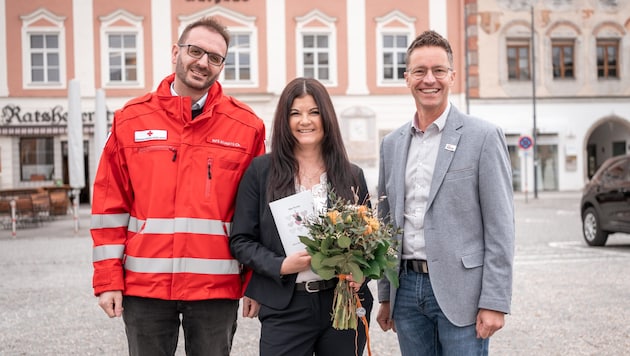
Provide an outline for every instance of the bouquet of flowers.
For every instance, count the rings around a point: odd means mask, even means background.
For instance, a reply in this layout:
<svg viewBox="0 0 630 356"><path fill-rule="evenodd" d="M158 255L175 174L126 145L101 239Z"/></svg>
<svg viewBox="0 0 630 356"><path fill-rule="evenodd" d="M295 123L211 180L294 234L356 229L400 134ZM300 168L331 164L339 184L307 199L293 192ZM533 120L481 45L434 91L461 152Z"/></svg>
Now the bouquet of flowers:
<svg viewBox="0 0 630 356"><path fill-rule="evenodd" d="M397 233L391 224L386 224L377 217L375 209L360 204L355 191L355 201L351 202L337 197L334 191L329 187L329 199L331 206L327 211L317 216L306 218L304 222L310 236L299 236L300 241L306 245L306 249L312 257L311 266L318 275L327 280L338 276L339 281L336 287L332 313L333 327L340 330L357 329L358 317L365 315L365 309L360 308L360 302L354 290L350 288L347 276L351 275L353 281L360 282L365 278L378 279L386 276L393 285L398 285L397 257L392 236Z"/></svg>

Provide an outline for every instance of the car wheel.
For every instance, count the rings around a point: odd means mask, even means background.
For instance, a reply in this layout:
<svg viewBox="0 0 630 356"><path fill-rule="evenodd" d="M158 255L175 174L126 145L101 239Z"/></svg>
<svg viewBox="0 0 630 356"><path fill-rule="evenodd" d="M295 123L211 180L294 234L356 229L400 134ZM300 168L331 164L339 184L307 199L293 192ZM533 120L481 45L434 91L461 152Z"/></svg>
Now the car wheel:
<svg viewBox="0 0 630 356"><path fill-rule="evenodd" d="M588 245L593 246L604 246L607 240L608 236L608 232L602 230L599 222L599 218L597 213L593 207L589 207L583 214L583 235L585 240Z"/></svg>

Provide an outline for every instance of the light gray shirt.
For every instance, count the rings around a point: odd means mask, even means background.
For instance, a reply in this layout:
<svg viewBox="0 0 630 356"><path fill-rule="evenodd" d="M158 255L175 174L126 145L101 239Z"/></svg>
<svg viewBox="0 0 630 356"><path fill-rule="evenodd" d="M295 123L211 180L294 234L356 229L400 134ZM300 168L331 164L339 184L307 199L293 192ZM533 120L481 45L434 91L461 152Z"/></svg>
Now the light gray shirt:
<svg viewBox="0 0 630 356"><path fill-rule="evenodd" d="M411 139L407 158L405 174L405 190L404 221L402 247L402 259L427 259L425 246L424 231L424 218L435 165L442 133L451 107L450 102L445 111L432 123L428 126L424 132L419 129L418 116L414 116Z"/></svg>

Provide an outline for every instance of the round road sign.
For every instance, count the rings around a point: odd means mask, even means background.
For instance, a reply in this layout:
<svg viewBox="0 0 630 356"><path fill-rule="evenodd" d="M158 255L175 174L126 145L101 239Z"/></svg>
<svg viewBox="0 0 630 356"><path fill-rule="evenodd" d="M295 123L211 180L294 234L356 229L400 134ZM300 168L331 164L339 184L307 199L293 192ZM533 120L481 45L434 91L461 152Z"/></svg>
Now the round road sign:
<svg viewBox="0 0 630 356"><path fill-rule="evenodd" d="M533 142L532 138L528 136L521 136L519 140L519 146L523 149L527 150L528 149L532 146Z"/></svg>

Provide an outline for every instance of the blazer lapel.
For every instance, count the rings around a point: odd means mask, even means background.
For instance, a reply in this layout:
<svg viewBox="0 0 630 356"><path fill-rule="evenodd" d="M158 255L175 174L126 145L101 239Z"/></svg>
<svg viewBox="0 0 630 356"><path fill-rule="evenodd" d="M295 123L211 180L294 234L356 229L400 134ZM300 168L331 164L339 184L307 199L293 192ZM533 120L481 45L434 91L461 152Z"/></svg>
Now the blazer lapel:
<svg viewBox="0 0 630 356"><path fill-rule="evenodd" d="M401 131L400 136L396 143L394 168L395 180L397 189L394 189L396 193L396 205L395 209L396 213L395 220L398 226L403 226L404 222L404 212L405 190L405 179L406 163L408 155L408 151L411 140L411 123L406 128Z"/></svg>
<svg viewBox="0 0 630 356"><path fill-rule="evenodd" d="M452 105L450 112L447 118L438 149L438 153L431 184L426 210L429 209L442 183L454 156L462 133L461 131L463 124L463 118L457 109Z"/></svg>

